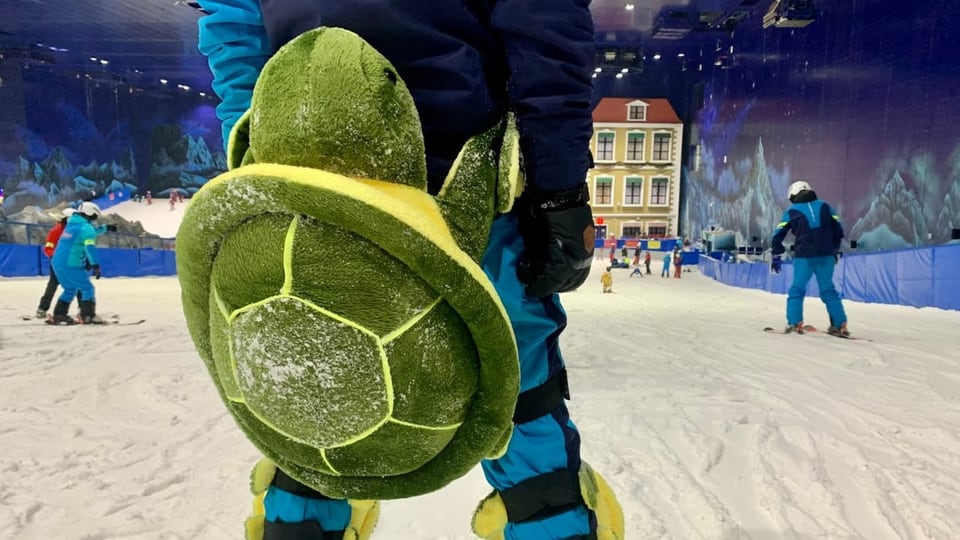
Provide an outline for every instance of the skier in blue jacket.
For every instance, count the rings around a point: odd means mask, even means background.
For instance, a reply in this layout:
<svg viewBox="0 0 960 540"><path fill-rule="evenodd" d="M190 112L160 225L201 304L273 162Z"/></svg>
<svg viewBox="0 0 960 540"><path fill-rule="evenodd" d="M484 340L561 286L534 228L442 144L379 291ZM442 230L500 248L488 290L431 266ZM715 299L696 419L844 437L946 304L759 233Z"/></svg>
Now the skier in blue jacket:
<svg viewBox="0 0 960 540"><path fill-rule="evenodd" d="M791 205L785 212L773 235L771 269L779 274L782 264L783 242L788 232L792 231L795 237L794 250L794 275L787 299L787 323L786 332L803 332L803 302L807 284L812 277L816 276L821 299L826 306L830 320L829 333L843 337L849 337L846 315L839 295L833 283L833 272L839 256L840 244L844 234L839 218L829 204L820 200L807 182L798 180L789 186L788 193Z"/></svg>
<svg viewBox="0 0 960 540"><path fill-rule="evenodd" d="M63 292L54 308L52 323L57 324L71 324L78 322L85 324L102 324L102 320L96 315L95 289L90 279L90 272L97 280L102 277L96 251L96 237L106 231L106 226L95 227L90 223L100 218L101 210L94 202L83 202L69 218L51 259L51 264L60 281ZM80 292L80 315L78 321L71 319L67 313L71 302Z"/></svg>
<svg viewBox="0 0 960 540"><path fill-rule="evenodd" d="M496 124L508 110L517 114L527 189L511 213L496 219L482 264L507 309L517 338L521 365L521 392L514 419L516 428L505 456L482 463L485 475L506 508L502 532L505 539L541 540L597 538L598 516L585 505L576 478L581 466L579 432L570 419L563 399L568 398L565 369L558 340L567 318L556 293L573 290L586 281L593 253L594 233L585 180L592 161L588 148L592 130L591 104L594 33L588 0L351 1L327 0L199 0L207 16L200 19L199 49L207 56L214 77L213 88L222 101L217 110L226 142L233 126L250 105L253 86L264 63L280 47L301 33L320 26L341 27L357 33L391 61L410 89L420 116L426 145L429 191L436 194L464 141ZM345 501L327 499L278 471L265 499L265 538L327 538L322 531L342 531L350 521L351 506Z"/></svg>

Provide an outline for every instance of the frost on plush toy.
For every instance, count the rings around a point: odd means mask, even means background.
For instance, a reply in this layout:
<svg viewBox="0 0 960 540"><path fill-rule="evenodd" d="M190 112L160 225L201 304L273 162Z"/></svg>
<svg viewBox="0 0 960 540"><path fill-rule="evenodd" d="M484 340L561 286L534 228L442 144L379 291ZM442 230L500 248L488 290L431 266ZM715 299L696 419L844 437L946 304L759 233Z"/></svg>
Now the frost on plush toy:
<svg viewBox="0 0 960 540"><path fill-rule="evenodd" d="M228 161L232 170L210 181L194 198L178 232L177 259L185 314L194 342L230 412L253 443L292 476L330 496L372 499L407 497L436 490L467 472L483 458L502 452L509 438L519 381L516 345L506 312L479 264L495 214L509 210L519 189L517 135L510 118L466 143L436 199L427 194L423 138L412 96L389 62L358 36L342 29L322 28L302 35L285 46L266 64L254 90L251 106L231 135Z"/></svg>

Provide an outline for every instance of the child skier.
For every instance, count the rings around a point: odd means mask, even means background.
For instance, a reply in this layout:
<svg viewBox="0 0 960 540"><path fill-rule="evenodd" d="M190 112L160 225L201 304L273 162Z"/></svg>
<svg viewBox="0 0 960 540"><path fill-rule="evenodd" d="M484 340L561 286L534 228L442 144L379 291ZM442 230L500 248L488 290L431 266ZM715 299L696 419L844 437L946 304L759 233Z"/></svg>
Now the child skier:
<svg viewBox="0 0 960 540"><path fill-rule="evenodd" d="M611 267L607 267L605 271L601 276L602 292L605 293L613 293L612 288L613 280L611 271Z"/></svg>
<svg viewBox="0 0 960 540"><path fill-rule="evenodd" d="M55 271L51 262L50 269L50 274L46 288L39 302L36 314L36 318L41 319L47 319L53 296L60 284ZM44 252L47 257L52 259L55 248L62 234L68 219L74 212L73 207L64 209L62 217L48 233L44 248Z"/></svg>
<svg viewBox="0 0 960 540"><path fill-rule="evenodd" d="M88 270L99 280L101 276L100 266L98 262L95 243L97 235L105 231L105 227L96 228L90 223L100 218L101 210L94 202L83 202L69 218L54 251L52 259L52 271L56 273L63 288L63 292L54 308L52 324L71 324L78 322L85 324L102 324L103 322L95 313L95 293ZM70 303L78 295L78 291L81 295L80 306L80 316L76 322L67 315Z"/></svg>
<svg viewBox="0 0 960 540"><path fill-rule="evenodd" d="M789 187L788 194L791 205L785 212L773 235L771 271L777 273L781 272L782 258L785 248L782 243L788 231L792 231L795 237L794 252L794 275L787 299L787 325L785 332L803 332L803 301L807 284L811 277L816 276L821 299L826 306L830 319L829 334L849 338L846 315L839 295L833 283L833 274L844 232L838 216L826 202L820 200L807 182L798 180Z"/></svg>

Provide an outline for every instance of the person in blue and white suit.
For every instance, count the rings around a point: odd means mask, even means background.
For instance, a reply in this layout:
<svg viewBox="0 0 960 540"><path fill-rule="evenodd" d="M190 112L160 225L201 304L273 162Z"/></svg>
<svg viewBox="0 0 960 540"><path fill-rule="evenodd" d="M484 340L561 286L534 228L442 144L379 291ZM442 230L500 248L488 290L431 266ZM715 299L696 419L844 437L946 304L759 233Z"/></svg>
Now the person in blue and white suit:
<svg viewBox="0 0 960 540"><path fill-rule="evenodd" d="M788 232L793 232L795 237L794 250L794 275L787 299L787 325L786 332L803 331L803 302L807 284L812 276L816 277L821 299L826 306L830 319L829 333L842 337L849 337L846 314L839 294L833 282L833 273L839 258L840 244L844 236L843 228L838 216L828 203L820 200L806 181L796 181L787 189L791 204L776 227L772 240L772 271L779 273L782 265L782 254L786 251L783 242Z"/></svg>

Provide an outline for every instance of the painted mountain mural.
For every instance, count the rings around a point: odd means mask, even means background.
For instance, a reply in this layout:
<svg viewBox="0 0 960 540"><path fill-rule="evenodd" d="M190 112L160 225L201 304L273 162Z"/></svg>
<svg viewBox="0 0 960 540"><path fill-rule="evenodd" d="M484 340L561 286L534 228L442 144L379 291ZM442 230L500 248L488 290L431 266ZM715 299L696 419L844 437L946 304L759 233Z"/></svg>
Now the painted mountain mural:
<svg viewBox="0 0 960 540"><path fill-rule="evenodd" d="M927 222L921 204L914 191L908 188L899 171L895 171L880 194L874 198L866 215L856 221L848 236L857 240L861 248L870 250L891 249L920 245L927 240Z"/></svg>
<svg viewBox="0 0 960 540"><path fill-rule="evenodd" d="M772 177L784 177L782 172L767 165L762 140L758 140L754 154L731 165L722 164L715 160L713 150L705 146L702 151L703 168L699 171L686 171L685 178L686 199L685 212L685 230L693 237L699 237L702 231L712 228L736 232L738 245L760 245L767 242L780 218L785 206L780 204L774 193Z"/></svg>
<svg viewBox="0 0 960 540"><path fill-rule="evenodd" d="M133 140L116 158L102 162L93 160L85 164L74 164L69 156L81 154L76 149L54 146L48 149L41 145L48 153L40 159L32 160L21 155L13 163L0 160L0 185L6 194L0 215L14 215L30 205L45 208L87 197L92 192L99 195L116 191L133 193L151 191L153 195L163 197L175 188L191 194L197 191L207 180L227 169L223 152L212 153L203 137L193 136L177 125L163 125L154 127L146 176L141 175Z"/></svg>

